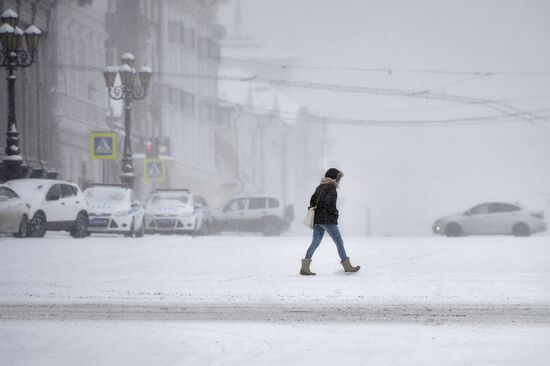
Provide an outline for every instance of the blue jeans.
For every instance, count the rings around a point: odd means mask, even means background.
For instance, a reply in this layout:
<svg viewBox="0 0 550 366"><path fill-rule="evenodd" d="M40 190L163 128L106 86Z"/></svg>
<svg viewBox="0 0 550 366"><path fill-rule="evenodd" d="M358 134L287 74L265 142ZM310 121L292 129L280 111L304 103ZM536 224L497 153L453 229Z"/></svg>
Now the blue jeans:
<svg viewBox="0 0 550 366"><path fill-rule="evenodd" d="M312 242L306 253L305 259L311 259L315 251L319 246L326 230L336 245L339 255L342 261L348 258L345 250L343 241L337 225L335 224L315 224L313 230L313 235Z"/></svg>

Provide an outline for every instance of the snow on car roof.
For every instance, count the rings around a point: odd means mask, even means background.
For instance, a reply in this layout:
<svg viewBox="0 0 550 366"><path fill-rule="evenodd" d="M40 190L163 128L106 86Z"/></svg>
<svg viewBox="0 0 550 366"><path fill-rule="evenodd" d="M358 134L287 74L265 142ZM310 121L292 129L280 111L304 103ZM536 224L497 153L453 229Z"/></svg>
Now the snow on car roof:
<svg viewBox="0 0 550 366"><path fill-rule="evenodd" d="M83 192L87 200L98 202L111 202L109 201L118 202L123 201L129 199L129 188L121 186L116 186L96 185L88 188Z"/></svg>
<svg viewBox="0 0 550 366"><path fill-rule="evenodd" d="M181 192L167 191L165 192L157 192L153 193L149 199L150 203L158 206L178 204L186 204L189 202L189 198L190 194L187 192Z"/></svg>
<svg viewBox="0 0 550 366"><path fill-rule="evenodd" d="M6 182L5 185L13 189L16 193L22 197L29 197L41 195L48 190L51 185L61 183L67 183L72 185L72 183L62 181L42 179L20 179Z"/></svg>

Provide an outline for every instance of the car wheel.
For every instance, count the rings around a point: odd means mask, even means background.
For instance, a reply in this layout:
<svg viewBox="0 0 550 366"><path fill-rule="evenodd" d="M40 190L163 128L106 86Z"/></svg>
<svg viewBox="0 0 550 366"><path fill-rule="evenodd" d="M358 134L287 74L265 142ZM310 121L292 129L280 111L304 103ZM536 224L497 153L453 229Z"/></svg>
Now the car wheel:
<svg viewBox="0 0 550 366"><path fill-rule="evenodd" d="M74 224L74 226L71 232L71 236L74 238L83 238L87 236L88 230L87 223L88 225L88 219L86 214L82 212L78 214Z"/></svg>
<svg viewBox="0 0 550 366"><path fill-rule="evenodd" d="M457 223L448 223L445 228L445 232L446 236L451 237L458 237L462 235L462 230L461 226Z"/></svg>
<svg viewBox="0 0 550 366"><path fill-rule="evenodd" d="M135 219L132 219L132 222L130 228L128 232L124 234L124 236L129 237L133 237L135 230Z"/></svg>
<svg viewBox="0 0 550 366"><path fill-rule="evenodd" d="M30 224L28 228L28 233L27 235L31 237L43 237L45 234L47 230L47 222L45 214L41 211L37 212L36 212L30 222Z"/></svg>
<svg viewBox="0 0 550 366"><path fill-rule="evenodd" d="M515 224L512 230L513 235L516 236L526 237L531 235L531 231L528 225L522 222Z"/></svg>
<svg viewBox="0 0 550 366"><path fill-rule="evenodd" d="M273 221L266 221L262 226L262 234L265 236L277 236L281 234L281 230L280 225Z"/></svg>
<svg viewBox="0 0 550 366"><path fill-rule="evenodd" d="M204 220L201 226L200 234L203 235L208 235L208 234L210 231L210 223L209 225L208 220L205 221Z"/></svg>
<svg viewBox="0 0 550 366"><path fill-rule="evenodd" d="M218 223L213 219L210 224L209 227L209 235L220 235L221 233L221 225Z"/></svg>
<svg viewBox="0 0 550 366"><path fill-rule="evenodd" d="M20 222L18 232L14 234L15 237L22 238L27 236L28 232L28 220L27 215L23 215Z"/></svg>
<svg viewBox="0 0 550 366"><path fill-rule="evenodd" d="M142 223L140 229L135 233L135 237L139 237L140 238L144 236L145 230L145 221L142 221Z"/></svg>

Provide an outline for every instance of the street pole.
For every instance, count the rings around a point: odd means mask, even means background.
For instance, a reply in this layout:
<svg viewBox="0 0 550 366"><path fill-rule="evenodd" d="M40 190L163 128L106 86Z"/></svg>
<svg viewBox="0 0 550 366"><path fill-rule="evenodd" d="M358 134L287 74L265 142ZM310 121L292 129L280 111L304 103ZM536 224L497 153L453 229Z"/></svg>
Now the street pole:
<svg viewBox="0 0 550 366"><path fill-rule="evenodd" d="M142 67L137 73L134 67L135 59L133 55L129 53L125 53L121 58L123 65L119 68L111 66L107 67L103 73L108 91L109 97L114 100L122 100L124 105L125 125L124 149L120 176L121 182L126 184L131 188L133 188L135 177L133 162L133 156L131 146L131 120L132 102L135 100L141 100L146 97L152 73L150 67ZM140 84L136 84L136 74L139 75ZM121 85L115 85L115 81L119 77Z"/></svg>
<svg viewBox="0 0 550 366"><path fill-rule="evenodd" d="M131 93L132 93L129 89L127 94L125 92L124 102L125 124L124 152L123 155L121 182L126 183L129 187L133 187L135 176L133 164L133 156L131 146L131 114L132 108L131 104L132 102Z"/></svg>
<svg viewBox="0 0 550 366"><path fill-rule="evenodd" d="M19 143L19 134L17 128L15 102L15 87L16 77L15 72L18 67L25 68L31 66L34 62L37 48L41 33L39 29L33 25L29 26L24 32L17 26L19 15L11 9L8 9L0 15L2 25L0 27L0 42L2 46L0 53L0 66L5 67L8 73L7 79L8 85L8 116L7 123L5 156L3 160L5 175L4 179L9 180L18 178L21 174L20 169L23 160L20 154ZM22 41L25 37L26 49L22 47Z"/></svg>
<svg viewBox="0 0 550 366"><path fill-rule="evenodd" d="M4 160L7 170L7 180L14 179L16 176L18 170L22 163L22 159L20 155L19 146L19 134L17 130L15 107L15 86L16 78L15 73L16 61L12 51L9 53L8 60L8 75L7 79L8 83L8 111L6 147L5 151L6 157Z"/></svg>

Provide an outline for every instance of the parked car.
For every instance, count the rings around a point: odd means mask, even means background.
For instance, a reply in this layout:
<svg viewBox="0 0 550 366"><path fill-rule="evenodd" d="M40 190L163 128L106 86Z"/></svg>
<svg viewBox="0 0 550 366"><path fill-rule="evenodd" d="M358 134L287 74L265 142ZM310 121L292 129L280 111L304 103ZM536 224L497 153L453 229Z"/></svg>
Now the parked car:
<svg viewBox="0 0 550 366"><path fill-rule="evenodd" d="M225 231L261 232L263 235L270 236L280 235L284 230L288 229L294 218L294 209L292 205L285 206L279 198L266 196L235 197L223 206L221 210L214 215L213 227L216 232Z"/></svg>
<svg viewBox="0 0 550 366"><path fill-rule="evenodd" d="M472 235L479 234L485 235L494 234L502 234L520 236L528 236L532 234L546 230L546 225L543 211L531 210L520 205L500 202L484 203L473 207L463 213L443 217L435 221L432 228L434 233L450 236Z"/></svg>
<svg viewBox="0 0 550 366"><path fill-rule="evenodd" d="M90 184L84 192L85 197L88 202L89 208L89 214L88 229L89 233L105 233L122 234L129 237L143 237L145 228L144 221L144 205L137 199L133 189L129 188L124 184Z"/></svg>
<svg viewBox="0 0 550 366"><path fill-rule="evenodd" d="M17 237L24 237L27 235L28 219L28 211L29 205L26 204L17 193L7 186L0 185L0 232L13 234Z"/></svg>
<svg viewBox="0 0 550 366"><path fill-rule="evenodd" d="M182 233L206 235L209 233L212 220L211 210L207 202L202 196L190 193L189 189L160 189L153 192L147 200L145 218L147 233Z"/></svg>
<svg viewBox="0 0 550 366"><path fill-rule="evenodd" d="M21 197L28 206L30 220L28 226L28 236L35 237L43 237L47 230L69 231L73 237L78 238L85 237L87 232L88 211L88 207L83 195L78 186L70 182L64 181L45 179L20 179L6 182L5 184Z"/></svg>

